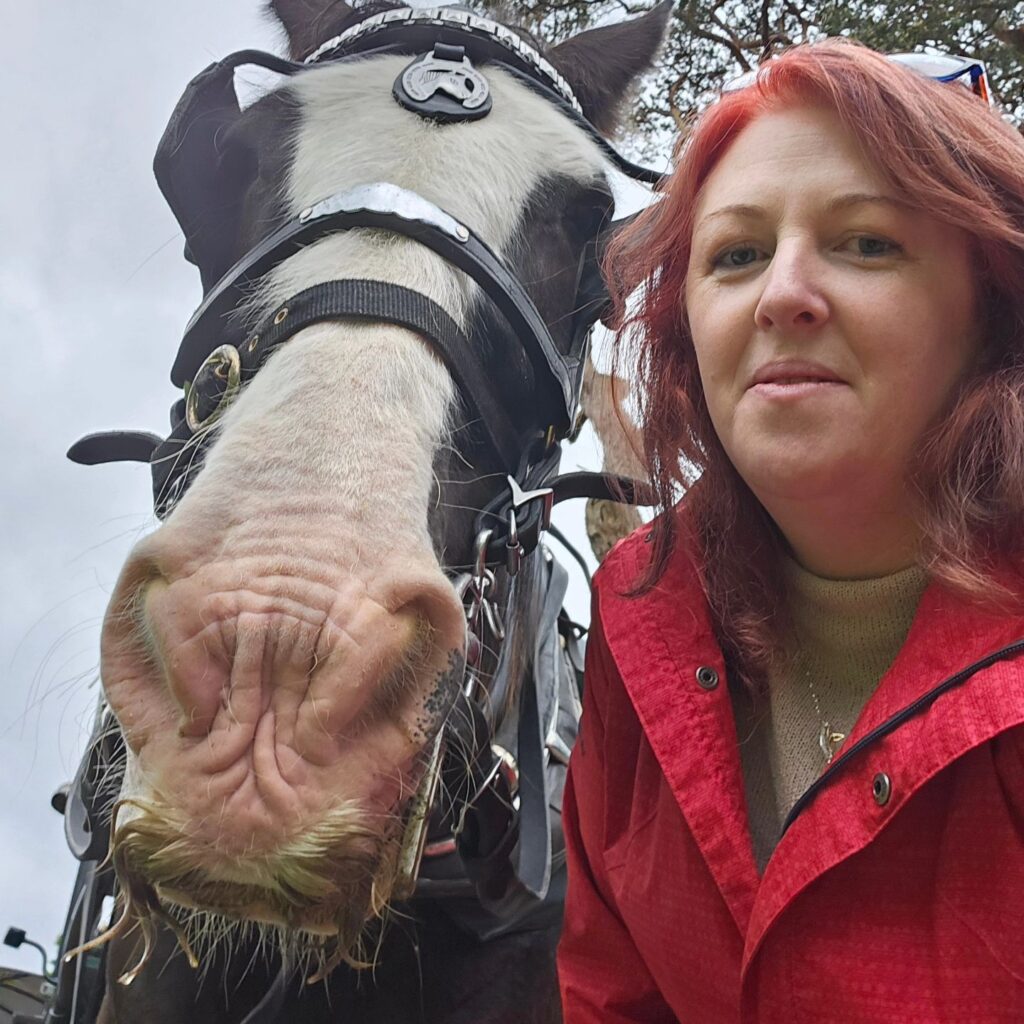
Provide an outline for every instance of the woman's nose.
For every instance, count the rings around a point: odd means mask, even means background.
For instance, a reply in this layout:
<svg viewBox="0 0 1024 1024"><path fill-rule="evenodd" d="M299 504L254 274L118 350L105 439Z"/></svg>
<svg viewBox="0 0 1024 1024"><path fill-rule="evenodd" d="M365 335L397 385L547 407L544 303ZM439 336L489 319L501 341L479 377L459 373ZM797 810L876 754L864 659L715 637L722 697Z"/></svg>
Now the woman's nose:
<svg viewBox="0 0 1024 1024"><path fill-rule="evenodd" d="M755 324L763 330L785 330L795 327L821 326L828 318L829 308L822 287L822 276L818 254L806 243L800 240L780 241L763 280L764 287L755 310Z"/></svg>

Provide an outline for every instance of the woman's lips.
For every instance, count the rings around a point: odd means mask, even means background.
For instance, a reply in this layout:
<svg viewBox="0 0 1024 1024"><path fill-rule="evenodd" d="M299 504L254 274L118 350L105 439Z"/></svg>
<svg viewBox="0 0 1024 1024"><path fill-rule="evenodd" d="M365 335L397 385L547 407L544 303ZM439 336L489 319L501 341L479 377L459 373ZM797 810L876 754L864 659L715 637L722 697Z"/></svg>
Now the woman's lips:
<svg viewBox="0 0 1024 1024"><path fill-rule="evenodd" d="M773 400L797 399L809 397L830 395L837 389L847 386L843 381L834 380L793 378L768 381L753 384L749 390L760 397Z"/></svg>
<svg viewBox="0 0 1024 1024"><path fill-rule="evenodd" d="M753 376L748 390L760 398L776 401L795 400L832 395L837 387L842 387L847 385L830 367L812 360L787 358L773 360L761 366Z"/></svg>

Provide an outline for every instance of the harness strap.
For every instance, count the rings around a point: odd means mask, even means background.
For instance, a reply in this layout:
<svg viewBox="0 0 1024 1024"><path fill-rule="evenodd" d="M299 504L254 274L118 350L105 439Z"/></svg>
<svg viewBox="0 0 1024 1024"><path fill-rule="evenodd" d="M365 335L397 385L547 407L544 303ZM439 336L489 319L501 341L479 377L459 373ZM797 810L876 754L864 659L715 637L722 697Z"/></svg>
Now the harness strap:
<svg viewBox="0 0 1024 1024"><path fill-rule="evenodd" d="M392 323L417 332L430 342L454 378L461 398L471 404L477 422L506 466L516 467L522 443L496 395L479 354L449 314L430 298L401 286L378 281L352 279L327 282L302 291L269 316L238 350L240 378L248 381L278 346L303 329L318 323L339 319ZM195 434L176 406L174 429L165 440L144 432L121 431L88 435L72 446L67 455L74 461L90 465L110 461L150 461L156 514L163 519L202 467L203 450L210 438L209 432ZM225 381L212 373L199 375L191 386L198 390L194 406L200 421L214 414L225 393Z"/></svg>
<svg viewBox="0 0 1024 1024"><path fill-rule="evenodd" d="M547 777L548 754L547 739L555 724L552 720L557 714L561 679L560 648L557 621L567 589L568 573L552 561L541 569L547 583L539 595L539 604L532 656L532 668L521 691L517 751L520 774L520 806L521 826L517 875L527 893L537 899L543 899L550 885L552 861L552 833L549 809L550 790Z"/></svg>
<svg viewBox="0 0 1024 1024"><path fill-rule="evenodd" d="M561 849L559 814L567 751L575 738L579 708L574 669L562 649L558 615L567 590L568 573L552 559L545 558L530 581L530 602L515 626L533 639L529 662L515 708L493 732L501 747L492 746L492 729L480 704L461 694L446 724L446 753L442 775L454 808L449 822L456 840L458 871L443 866L417 878L415 894L420 898L464 894L462 878L468 879L482 908L504 927L520 927L535 914L544 912L553 877L553 858ZM491 694L505 693L511 665L504 647ZM519 794L511 788L502 755L505 749L514 755Z"/></svg>
<svg viewBox="0 0 1024 1024"><path fill-rule="evenodd" d="M480 353L445 309L423 294L396 284L366 279L343 279L315 285L294 295L268 316L239 350L241 376L244 381L253 376L276 349L300 331L315 324L339 319L392 324L417 332L427 339L446 365L463 399L467 400L494 448L506 466L517 465L522 442L506 414L488 376ZM209 396L200 396L198 410L200 419L213 412L224 391L220 386Z"/></svg>
<svg viewBox="0 0 1024 1024"><path fill-rule="evenodd" d="M560 353L530 295L504 262L471 229L419 195L386 182L376 182L332 196L302 211L243 256L208 293L188 324L170 376L178 387L194 377L203 362L221 343L241 344L245 336L242 324L230 320L241 299L255 281L301 249L330 234L360 228L382 229L419 242L471 278L501 313L536 370L537 399L558 430L564 433L573 425L582 376L582 358Z"/></svg>

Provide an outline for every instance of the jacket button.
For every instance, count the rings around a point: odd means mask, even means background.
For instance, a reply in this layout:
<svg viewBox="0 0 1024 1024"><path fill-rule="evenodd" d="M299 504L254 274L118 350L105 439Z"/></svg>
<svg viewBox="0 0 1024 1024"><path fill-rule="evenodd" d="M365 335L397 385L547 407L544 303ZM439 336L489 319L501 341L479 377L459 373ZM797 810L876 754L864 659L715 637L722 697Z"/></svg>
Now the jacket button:
<svg viewBox="0 0 1024 1024"><path fill-rule="evenodd" d="M718 687L719 680L719 676L716 670L707 666L701 666L696 673L696 678L700 686L706 690L713 690Z"/></svg>
<svg viewBox="0 0 1024 1024"><path fill-rule="evenodd" d="M889 802L892 791L892 785L890 777L885 772L880 772L874 776L872 787L872 794L875 802L879 807L884 806Z"/></svg>

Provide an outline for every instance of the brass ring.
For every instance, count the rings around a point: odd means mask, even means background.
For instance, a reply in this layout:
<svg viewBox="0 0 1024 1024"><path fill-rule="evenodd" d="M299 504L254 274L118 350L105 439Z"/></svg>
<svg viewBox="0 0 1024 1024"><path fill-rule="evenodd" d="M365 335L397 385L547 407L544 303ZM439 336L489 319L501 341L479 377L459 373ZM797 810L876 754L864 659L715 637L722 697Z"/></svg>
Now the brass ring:
<svg viewBox="0 0 1024 1024"><path fill-rule="evenodd" d="M187 394L185 412L187 425L193 434L216 421L223 413L239 391L241 378L241 365L240 356L236 348L230 345L223 345L214 350L201 366ZM199 415L199 404L201 396L201 383L204 373L209 373L226 382L225 386L213 411L203 419Z"/></svg>
<svg viewBox="0 0 1024 1024"><path fill-rule="evenodd" d="M273 323L276 325L280 325L287 317L289 313L288 307L282 307L277 313L274 318Z"/></svg>

